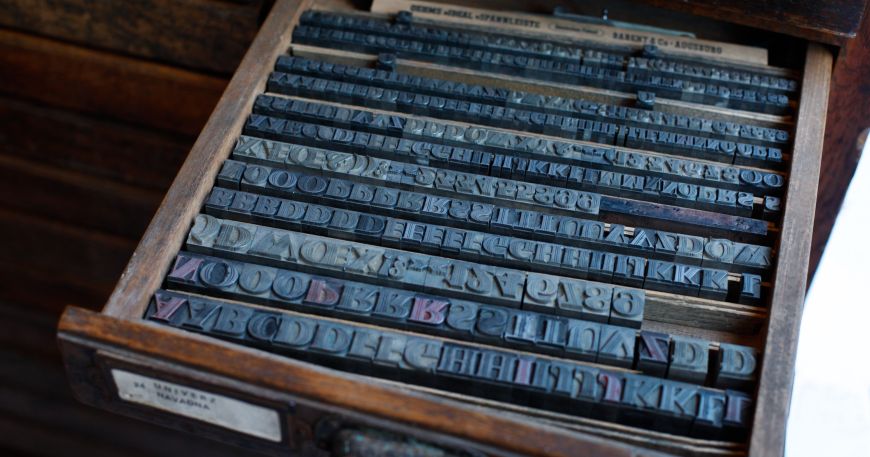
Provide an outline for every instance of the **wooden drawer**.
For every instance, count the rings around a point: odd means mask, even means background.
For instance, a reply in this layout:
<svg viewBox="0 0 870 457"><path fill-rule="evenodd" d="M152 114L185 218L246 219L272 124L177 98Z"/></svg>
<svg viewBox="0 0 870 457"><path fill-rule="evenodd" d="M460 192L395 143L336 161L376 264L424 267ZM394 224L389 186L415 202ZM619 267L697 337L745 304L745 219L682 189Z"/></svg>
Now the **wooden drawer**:
<svg viewBox="0 0 870 457"><path fill-rule="evenodd" d="M741 292L732 290L728 300L685 296L667 292L648 292L642 329L710 340L714 357L725 342L755 348L760 352L752 424L747 437L735 440L685 436L594 418L587 418L413 383L382 379L271 353L149 321L143 317L157 291L169 287L163 281L184 246L195 219L204 206L225 160L229 158L259 95L264 93L277 57L290 52L293 56L361 66L374 65L378 56L366 51L326 48L291 41L301 14L310 8L345 11L351 7L341 2L278 0L205 127L101 314L69 307L60 322L59 339L74 392L85 403L275 455L323 455L337 436L371 440L399 451L439 452L427 443L469 455L782 455L792 380L794 357L806 280L829 83L833 60L832 52L823 45L753 30L770 43L787 43L793 55L780 59L796 68L762 67L767 55L756 48L724 44L711 58L706 47L690 47L688 51L659 42L664 53L800 79L798 101L780 114L767 114L661 98L654 101L658 111L788 130L792 144L784 149L785 183L780 214L761 224L763 234L747 229L736 240L774 248L773 266L764 280L764 303L751 305L729 300ZM550 82L400 58L396 67L403 73L622 105L636 104L638 93ZM693 234L718 238L746 219L728 215L711 219L697 218L689 225ZM669 230L687 223L673 221L664 209L642 215L652 226ZM597 42L602 46L640 48L643 40L606 35ZM607 223L632 223L641 215L613 208ZM725 25L709 30L719 41L738 30ZM172 391L177 405L160 402L161 391ZM732 273L739 285L747 283L740 267ZM763 220L757 207L748 219ZM715 23L704 20L692 27L702 28Z"/></svg>

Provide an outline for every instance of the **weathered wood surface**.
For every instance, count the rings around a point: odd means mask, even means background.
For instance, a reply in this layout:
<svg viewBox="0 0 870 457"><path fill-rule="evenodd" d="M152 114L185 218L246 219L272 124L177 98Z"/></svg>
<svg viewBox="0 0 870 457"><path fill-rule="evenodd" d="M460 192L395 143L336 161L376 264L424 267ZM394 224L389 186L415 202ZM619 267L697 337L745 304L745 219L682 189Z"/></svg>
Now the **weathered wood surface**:
<svg viewBox="0 0 870 457"><path fill-rule="evenodd" d="M0 3L0 186L0 234L7 243L0 253L0 361L9 368L0 372L0 455L120 455L143 456L196 454L237 455L243 451L93 409L73 400L62 368L55 338L57 317L64 305L74 304L96 310L105 302L147 223L259 26L260 15L272 5L268 0L246 2L158 0L139 2L52 0L14 1Z"/></svg>
<svg viewBox="0 0 870 457"><path fill-rule="evenodd" d="M144 189L152 189L161 192L169 186L175 172L183 161L193 141L192 137L156 131L147 127L137 127L115 120L86 115L10 97L0 97L0 123L3 132L0 136L0 155L68 171L83 173L93 178L103 178L110 181L128 184Z"/></svg>
<svg viewBox="0 0 870 457"><path fill-rule="evenodd" d="M72 226L44 218L20 214L7 210L0 210L0 237L9 241L4 249L0 250L0 263L22 272L31 272L46 283L68 284L89 292L95 297L103 296L111 287L130 255L134 242L128 239L96 232L89 229ZM10 287L2 290L2 298L23 292L14 287L14 277L8 278ZM65 305L62 301L53 305L57 312Z"/></svg>
<svg viewBox="0 0 870 457"><path fill-rule="evenodd" d="M256 33L260 16L271 4L266 0L254 0L239 2L204 0L152 0L131 2L108 0L91 1L73 0L11 0L0 3L0 26L119 53L147 58L174 65L224 74L232 73Z"/></svg>
<svg viewBox="0 0 870 457"><path fill-rule="evenodd" d="M665 0L642 0L654 6L672 9L740 24L787 34L815 41L832 44L843 44L848 39L855 36L865 9L866 2L861 0L838 0L821 2L810 0L791 1L781 0L760 2L749 0L696 0L692 2Z"/></svg>
<svg viewBox="0 0 870 457"><path fill-rule="evenodd" d="M195 2L155 1L153 6L105 2L85 7L74 1L41 2L57 8L42 8L27 2L4 2L0 23L18 30L0 29L0 152L4 179L0 207L3 211L2 231L18 241L12 249L38 253L24 256L25 262L36 263L27 269L10 262L2 267L14 273L3 279L14 285L18 276L36 285L41 280L53 284L45 289L58 291L37 300L49 303L61 300L62 291L93 300L91 306L100 305L152 214L227 81L222 77L186 69L201 67L195 62L219 62L208 71L231 73L254 33L263 2L231 3L204 0ZM235 54L223 46L198 42L220 32L238 48ZM2 298L24 298L19 288L4 288ZM103 256L92 254L82 258L84 252L106 252ZM61 234L61 239L49 238L48 234ZM54 249L38 249L45 242ZM177 8L178 16L165 12ZM210 17L208 22L193 21Z"/></svg>
<svg viewBox="0 0 870 457"><path fill-rule="evenodd" d="M786 424L794 379L794 367L812 238L812 228L821 160L830 81L834 57L827 48L817 44L809 44L802 85L804 89L796 127L795 146L783 222L783 229L779 243L779 259L776 273L764 348L766 355L763 360L755 414L755 424L750 443L750 452L752 456L767 457L780 456L784 453Z"/></svg>
<svg viewBox="0 0 870 457"><path fill-rule="evenodd" d="M150 219L161 199L161 192L94 178L83 173L67 171L24 160L0 157L0 206L48 218L86 229L94 229L133 240L137 238Z"/></svg>
<svg viewBox="0 0 870 457"><path fill-rule="evenodd" d="M208 440L123 417L82 404L73 398L68 379L62 367L56 339L57 312L27 308L3 301L0 306L0 388L0 451L4 455L128 456L137 457L175 455L206 452L210 455L223 456L254 455L247 451L235 448L231 449ZM66 295L71 303L77 303L73 297Z"/></svg>

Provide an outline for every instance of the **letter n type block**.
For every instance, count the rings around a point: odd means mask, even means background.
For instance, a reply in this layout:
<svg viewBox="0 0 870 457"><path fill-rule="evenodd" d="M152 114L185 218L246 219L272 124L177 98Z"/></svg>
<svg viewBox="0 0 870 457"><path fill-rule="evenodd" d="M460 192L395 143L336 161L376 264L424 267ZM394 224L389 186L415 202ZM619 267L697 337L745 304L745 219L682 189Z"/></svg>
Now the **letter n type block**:
<svg viewBox="0 0 870 457"><path fill-rule="evenodd" d="M539 336L539 329L541 326L541 316L535 313L521 311L511 310L507 328L503 336L506 341L513 342L519 345L534 345Z"/></svg>
<svg viewBox="0 0 870 457"><path fill-rule="evenodd" d="M670 336L666 334L641 330L637 350L637 364L636 369L641 371L646 374L658 377L665 377L668 368L670 351Z"/></svg>

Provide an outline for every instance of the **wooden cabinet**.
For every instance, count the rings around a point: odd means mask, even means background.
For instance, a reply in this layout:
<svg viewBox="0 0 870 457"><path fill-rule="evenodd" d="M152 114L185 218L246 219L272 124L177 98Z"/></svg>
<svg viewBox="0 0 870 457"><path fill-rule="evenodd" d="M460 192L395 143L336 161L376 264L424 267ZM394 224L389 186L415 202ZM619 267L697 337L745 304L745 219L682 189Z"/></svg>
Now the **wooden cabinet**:
<svg viewBox="0 0 870 457"><path fill-rule="evenodd" d="M714 220L696 219L693 235L718 237L727 223L748 223L738 242L767 244L775 250L774 265L759 287L767 290L763 306L741 303L739 290L725 290L715 298L683 297L678 292L648 292L642 330L714 341L716 355L726 343L756 348L760 355L752 424L746 439L717 439L669 433L597 418L587 418L401 380L389 380L287 357L162 325L143 318L157 291L167 287L164 281L207 199L239 136L250 127L249 118L258 96L266 92L276 60L283 54L357 66L386 65L372 51L317 46L292 39L302 13L312 7L347 12L350 6L340 2L277 1L224 93L157 212L105 307L99 313L68 307L59 326L59 340L73 390L81 401L117 413L141 418L192 433L276 455L319 455L336 446L365 442L409 452L437 452L437 447L468 455L782 455L796 343L805 286L833 55L831 47L758 29L748 35L770 46L781 66L766 66L765 53L745 42L744 28L702 19L684 25L702 35L707 26L720 43L730 36L740 45L720 44L719 52L734 55L703 57L704 47L691 40L672 46L659 42L663 53L800 81L794 102L775 114L694 103L660 96L654 106L669 113L751 124L790 132L791 144L783 152L785 181L780 214L765 223L760 210L747 210L761 232L753 233L752 224L731 214ZM439 78L630 106L645 96L631 91L538 81L526 76L507 76L399 56L396 69L420 77ZM855 28L850 21L835 32L826 32L827 23L802 24L799 9L783 16L783 26L775 31L803 35L813 40L838 43ZM640 52L644 42L612 36L603 46ZM609 225L639 220L637 214L627 215L612 205ZM651 212L643 219L671 229L690 220L666 223L667 217ZM175 407L159 399L163 389L190 399ZM734 22L767 27L777 15L754 20L740 14ZM702 2L682 10L707 16L712 10ZM184 114L185 98L171 101L181 109L169 111ZM687 17L660 12L664 22ZM611 15L633 5L613 3ZM752 287L744 275L739 284L752 295ZM740 3L715 14L728 16ZM190 97L201 84L191 83Z"/></svg>

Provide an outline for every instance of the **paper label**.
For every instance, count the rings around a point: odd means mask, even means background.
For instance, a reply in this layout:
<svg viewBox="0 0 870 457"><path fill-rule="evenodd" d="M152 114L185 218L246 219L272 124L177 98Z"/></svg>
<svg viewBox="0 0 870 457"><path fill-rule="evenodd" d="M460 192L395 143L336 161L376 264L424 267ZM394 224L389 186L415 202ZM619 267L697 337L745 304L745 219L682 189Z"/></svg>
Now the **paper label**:
<svg viewBox="0 0 870 457"><path fill-rule="evenodd" d="M638 48L646 44L654 44L667 53L697 57L721 59L766 65L768 60L767 50L762 48L654 33L630 30L604 25L582 23L550 16L472 8L461 5L431 2L420 0L374 0L370 8L371 12L383 14L395 14L401 11L411 11L415 19L419 19L480 27L488 31L508 31L513 30L569 39L580 39L610 45L626 45Z"/></svg>
<svg viewBox="0 0 870 457"><path fill-rule="evenodd" d="M281 442L280 418L277 411L217 394L114 368L112 373L120 398L126 401L166 411L274 442Z"/></svg>

